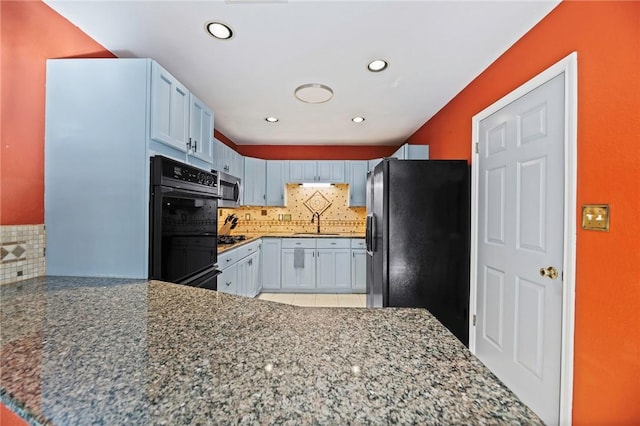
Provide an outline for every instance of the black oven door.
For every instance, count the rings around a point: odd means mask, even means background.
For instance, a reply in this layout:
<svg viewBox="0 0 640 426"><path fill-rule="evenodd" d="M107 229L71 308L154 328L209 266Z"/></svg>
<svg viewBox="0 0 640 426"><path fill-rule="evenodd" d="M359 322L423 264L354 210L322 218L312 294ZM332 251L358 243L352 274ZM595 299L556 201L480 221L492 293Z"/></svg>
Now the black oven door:
<svg viewBox="0 0 640 426"><path fill-rule="evenodd" d="M155 279L198 287L217 289L217 275L221 273L217 269L217 199L206 194L156 185L153 192L151 243L151 277Z"/></svg>

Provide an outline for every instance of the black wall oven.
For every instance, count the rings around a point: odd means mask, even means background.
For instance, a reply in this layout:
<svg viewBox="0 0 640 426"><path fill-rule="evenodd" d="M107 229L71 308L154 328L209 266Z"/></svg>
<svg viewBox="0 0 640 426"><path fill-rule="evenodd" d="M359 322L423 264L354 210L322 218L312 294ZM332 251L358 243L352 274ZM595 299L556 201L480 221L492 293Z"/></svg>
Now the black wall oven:
<svg viewBox="0 0 640 426"><path fill-rule="evenodd" d="M151 157L150 260L150 278L181 284L217 290L217 277L220 273L217 267L217 213L219 190L218 176L216 172L209 172L160 156Z"/></svg>

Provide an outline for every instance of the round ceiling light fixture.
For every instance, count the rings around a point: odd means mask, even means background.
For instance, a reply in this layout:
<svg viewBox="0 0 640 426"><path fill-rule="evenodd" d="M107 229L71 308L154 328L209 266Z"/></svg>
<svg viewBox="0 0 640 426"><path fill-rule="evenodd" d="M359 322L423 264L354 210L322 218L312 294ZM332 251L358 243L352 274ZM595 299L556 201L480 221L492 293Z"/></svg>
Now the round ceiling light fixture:
<svg viewBox="0 0 640 426"><path fill-rule="evenodd" d="M374 72L378 72L382 71L388 67L388 62L384 61L386 60L377 59L369 63L367 67L369 71Z"/></svg>
<svg viewBox="0 0 640 426"><path fill-rule="evenodd" d="M277 117L269 116L265 118L265 122L266 121L270 123L275 123L279 121L279 119Z"/></svg>
<svg viewBox="0 0 640 426"><path fill-rule="evenodd" d="M333 95L333 90L329 87L323 84L315 83L311 83L307 84L304 84L296 88L294 92L296 98L303 102L308 103L321 103L329 101Z"/></svg>
<svg viewBox="0 0 640 426"><path fill-rule="evenodd" d="M207 33L215 38L223 40L229 39L233 36L233 32L230 27L225 24L218 22L213 21L206 24L205 26Z"/></svg>
<svg viewBox="0 0 640 426"><path fill-rule="evenodd" d="M351 119L354 123L361 123L365 121L365 118L360 116L356 116Z"/></svg>

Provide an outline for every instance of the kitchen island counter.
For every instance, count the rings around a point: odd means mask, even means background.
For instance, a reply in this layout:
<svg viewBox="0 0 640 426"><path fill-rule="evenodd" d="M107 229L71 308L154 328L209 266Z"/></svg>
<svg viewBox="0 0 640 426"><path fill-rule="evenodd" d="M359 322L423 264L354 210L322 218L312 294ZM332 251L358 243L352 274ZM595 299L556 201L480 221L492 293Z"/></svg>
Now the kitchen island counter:
<svg viewBox="0 0 640 426"><path fill-rule="evenodd" d="M46 277L1 286L1 354L0 401L33 423L72 424L223 424L234 423L343 424L350 423L493 424L540 424L540 420L480 363L457 339L424 309L303 308L155 281L87 278Z"/></svg>

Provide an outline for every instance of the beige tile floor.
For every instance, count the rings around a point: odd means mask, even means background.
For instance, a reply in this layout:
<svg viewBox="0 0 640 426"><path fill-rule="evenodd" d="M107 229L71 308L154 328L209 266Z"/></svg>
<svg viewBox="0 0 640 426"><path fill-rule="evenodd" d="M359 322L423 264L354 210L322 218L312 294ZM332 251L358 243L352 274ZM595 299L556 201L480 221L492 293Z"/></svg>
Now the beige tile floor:
<svg viewBox="0 0 640 426"><path fill-rule="evenodd" d="M290 293L261 293L258 298L264 300L300 306L319 307L366 307L366 294L312 294Z"/></svg>

